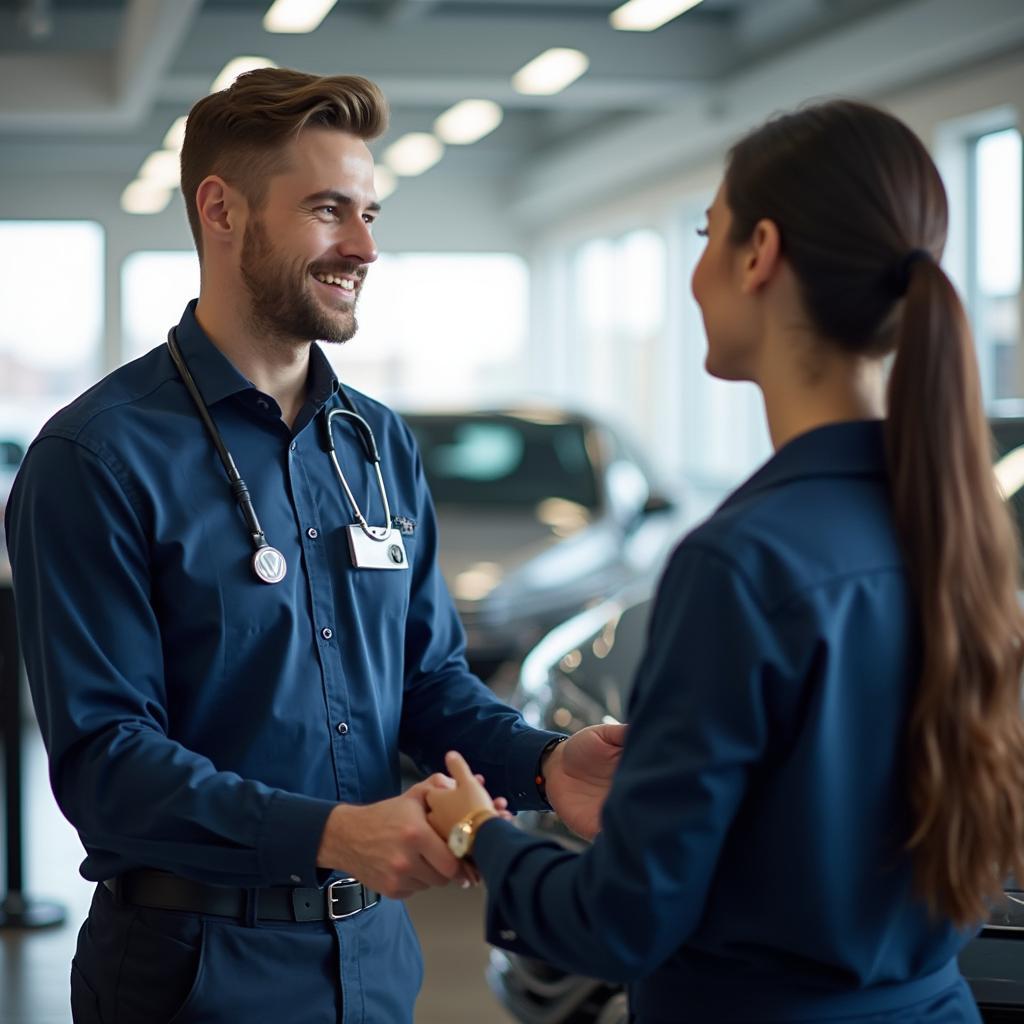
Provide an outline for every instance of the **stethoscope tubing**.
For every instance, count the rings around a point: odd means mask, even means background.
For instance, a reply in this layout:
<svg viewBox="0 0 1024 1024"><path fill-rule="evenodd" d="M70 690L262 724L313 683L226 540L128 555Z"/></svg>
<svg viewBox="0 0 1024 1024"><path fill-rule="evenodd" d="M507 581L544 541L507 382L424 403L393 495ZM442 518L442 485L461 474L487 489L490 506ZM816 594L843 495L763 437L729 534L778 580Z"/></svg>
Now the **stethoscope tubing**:
<svg viewBox="0 0 1024 1024"><path fill-rule="evenodd" d="M388 497L381 470L379 453L372 430L364 418L351 408L333 410L326 416L324 431L325 445L337 476L350 505L357 522L365 534L374 541L382 542L388 539L391 529L391 515ZM332 425L334 418L339 416L349 419L355 424L369 460L373 465L384 510L384 526L380 528L371 527L362 512L349 485L338 460L333 440ZM342 392L343 401L350 405L351 400Z"/></svg>
<svg viewBox="0 0 1024 1024"><path fill-rule="evenodd" d="M376 542L387 541L391 534L391 511L381 469L381 459L372 429L363 417L357 412L351 399L339 383L339 395L346 408L334 409L323 417L323 445L328 454L359 527L366 536ZM205 403L176 340L176 329L172 327L168 333L167 346L173 362L211 439L224 468L230 487L244 519L254 547L253 570L262 582L275 583L284 578L287 566L283 554L269 543L258 519L250 493ZM375 528L369 525L358 504L338 461L332 431L332 422L337 415L353 421L367 457L373 466L385 513L384 526Z"/></svg>
<svg viewBox="0 0 1024 1024"><path fill-rule="evenodd" d="M209 412L177 343L173 327L168 334L167 345L170 355L224 466L229 483L246 523L256 550L269 545L256 513L249 491L235 464L234 460Z"/></svg>

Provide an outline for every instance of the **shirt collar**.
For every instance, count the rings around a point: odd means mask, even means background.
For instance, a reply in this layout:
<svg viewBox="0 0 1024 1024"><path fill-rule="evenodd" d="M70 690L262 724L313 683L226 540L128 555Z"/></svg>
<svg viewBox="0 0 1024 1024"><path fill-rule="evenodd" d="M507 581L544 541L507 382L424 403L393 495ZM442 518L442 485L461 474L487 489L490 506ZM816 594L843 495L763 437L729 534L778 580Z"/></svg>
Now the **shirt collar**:
<svg viewBox="0 0 1024 1024"><path fill-rule="evenodd" d="M212 342L197 320L195 313L198 300L192 300L187 306L176 329L176 339L206 405L211 406L225 398L255 387ZM338 381L330 364L319 345L315 343L310 348L310 369L308 391L308 400L318 409L338 390Z"/></svg>
<svg viewBox="0 0 1024 1024"><path fill-rule="evenodd" d="M835 423L813 429L789 441L743 484L727 498L721 507L725 508L755 494L800 478L838 476L868 476L885 477L886 461L883 420L865 420Z"/></svg>

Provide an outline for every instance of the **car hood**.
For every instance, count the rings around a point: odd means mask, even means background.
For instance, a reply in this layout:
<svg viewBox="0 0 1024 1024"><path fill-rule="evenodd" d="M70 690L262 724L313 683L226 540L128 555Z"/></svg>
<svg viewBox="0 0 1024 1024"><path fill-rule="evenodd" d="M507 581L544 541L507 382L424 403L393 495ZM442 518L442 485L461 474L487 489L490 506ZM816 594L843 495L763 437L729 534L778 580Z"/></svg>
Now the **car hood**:
<svg viewBox="0 0 1024 1024"><path fill-rule="evenodd" d="M450 588L454 588L454 582L460 574L482 563L492 563L504 578L523 565L541 555L563 541L548 525L539 521L531 514L512 514L484 509L469 511L462 507L439 505L438 510L441 538L439 561L442 573Z"/></svg>

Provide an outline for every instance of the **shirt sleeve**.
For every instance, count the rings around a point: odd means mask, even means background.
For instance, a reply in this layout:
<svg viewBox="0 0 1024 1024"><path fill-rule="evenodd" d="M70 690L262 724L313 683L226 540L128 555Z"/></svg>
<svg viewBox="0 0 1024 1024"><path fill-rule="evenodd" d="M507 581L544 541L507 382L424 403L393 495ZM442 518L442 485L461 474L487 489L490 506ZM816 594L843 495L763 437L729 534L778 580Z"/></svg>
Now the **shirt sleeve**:
<svg viewBox="0 0 1024 1024"><path fill-rule="evenodd" d="M684 542L671 559L655 602L648 644L631 698L630 729L621 762L603 812L601 832L587 852L574 855L555 844L537 840L499 819L483 825L473 853L488 885L487 932L489 942L546 960L567 971L627 982L652 971L688 938L700 919L722 846L766 742L766 709L762 688L774 657L775 640L760 606L739 571L716 552Z"/></svg>
<svg viewBox="0 0 1024 1024"><path fill-rule="evenodd" d="M506 797L512 810L548 810L537 789L535 780L539 758L544 746L559 734L531 728L516 711L498 699L493 692L469 671L465 656L465 634L438 564L438 534L435 512L418 451L411 436L418 503L418 548L420 555L415 566L406 628L405 681L400 745L425 771L444 771L444 753L457 749L486 779L493 795Z"/></svg>
<svg viewBox="0 0 1024 1024"><path fill-rule="evenodd" d="M68 438L50 435L33 444L13 488L6 519L21 640L33 698L50 761L51 782L57 801L96 863L135 863L207 881L238 885L317 884L316 854L331 802L286 792L223 770L169 737L160 621L151 601L148 535L130 498L131 478L110 452L95 452Z"/></svg>

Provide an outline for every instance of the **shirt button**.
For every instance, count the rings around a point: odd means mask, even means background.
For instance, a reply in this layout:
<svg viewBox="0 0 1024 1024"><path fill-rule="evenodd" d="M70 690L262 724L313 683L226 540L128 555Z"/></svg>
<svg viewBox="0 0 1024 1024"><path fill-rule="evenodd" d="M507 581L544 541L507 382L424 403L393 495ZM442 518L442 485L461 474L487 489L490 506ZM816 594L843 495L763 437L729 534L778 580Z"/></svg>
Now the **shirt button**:
<svg viewBox="0 0 1024 1024"><path fill-rule="evenodd" d="M349 725L345 722L340 722L337 726L337 730L340 735L346 735L349 731Z"/></svg>
<svg viewBox="0 0 1024 1024"><path fill-rule="evenodd" d="M317 529L313 527L309 527L307 531L307 536L311 539L317 539L318 535Z"/></svg>
<svg viewBox="0 0 1024 1024"><path fill-rule="evenodd" d="M296 874L290 874L290 880L295 883L299 883L301 881L301 877Z"/></svg>
<svg viewBox="0 0 1024 1024"><path fill-rule="evenodd" d="M269 405L267 401L261 398L257 402L258 407L265 410L269 409Z"/></svg>
<svg viewBox="0 0 1024 1024"><path fill-rule="evenodd" d="M332 639L333 635L333 630L329 627L324 627L321 631L322 638L328 641Z"/></svg>
<svg viewBox="0 0 1024 1024"><path fill-rule="evenodd" d="M517 934L514 930L508 929L504 929L500 931L500 938L505 941L515 941L517 938Z"/></svg>
<svg viewBox="0 0 1024 1024"><path fill-rule="evenodd" d="M290 451L294 453L297 449L297 442L292 442L290 446Z"/></svg>

